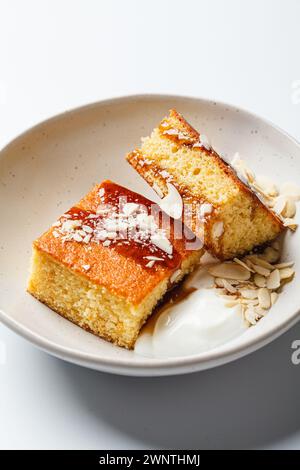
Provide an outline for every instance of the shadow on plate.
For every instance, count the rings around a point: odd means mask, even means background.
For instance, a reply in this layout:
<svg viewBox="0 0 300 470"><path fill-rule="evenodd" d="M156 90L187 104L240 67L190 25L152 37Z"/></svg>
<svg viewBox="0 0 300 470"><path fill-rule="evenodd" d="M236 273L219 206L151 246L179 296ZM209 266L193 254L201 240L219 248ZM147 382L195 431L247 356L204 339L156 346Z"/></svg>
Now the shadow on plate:
<svg viewBox="0 0 300 470"><path fill-rule="evenodd" d="M63 373L64 379L70 381L70 391L79 402L81 407L91 414L95 420L104 421L111 427L130 436L140 442L140 448L210 449L219 448L250 448L265 447L299 430L300 426L300 414L299 401L300 379L299 369L291 363L291 344L300 328L297 326L270 345L244 358L227 365L214 369L189 375L159 378L134 378L110 375L93 371L58 361Z"/></svg>

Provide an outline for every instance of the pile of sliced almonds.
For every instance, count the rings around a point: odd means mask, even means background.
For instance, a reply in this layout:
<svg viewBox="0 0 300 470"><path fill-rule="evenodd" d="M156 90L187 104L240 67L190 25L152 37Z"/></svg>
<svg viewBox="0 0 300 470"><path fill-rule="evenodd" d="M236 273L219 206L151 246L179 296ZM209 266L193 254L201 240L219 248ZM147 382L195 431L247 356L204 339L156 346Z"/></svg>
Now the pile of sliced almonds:
<svg viewBox="0 0 300 470"><path fill-rule="evenodd" d="M252 171L247 166L244 160L241 159L238 153L236 153L231 161L231 165L236 171L239 177L246 181L253 191L262 199L263 203L278 215L282 220L284 225L292 230L297 229L297 224L294 219L296 212L296 202L300 200L300 188L293 183L286 183L281 185L280 189L271 181L269 179L262 177L256 177Z"/></svg>
<svg viewBox="0 0 300 470"><path fill-rule="evenodd" d="M239 307L249 325L254 325L260 318L264 316L275 302L284 284L292 280L295 273L293 266L294 262L280 262L280 244L277 239L261 253L250 254L240 259L236 258L231 262L226 262L209 266L208 271L214 278L216 291L224 298L226 307Z"/></svg>

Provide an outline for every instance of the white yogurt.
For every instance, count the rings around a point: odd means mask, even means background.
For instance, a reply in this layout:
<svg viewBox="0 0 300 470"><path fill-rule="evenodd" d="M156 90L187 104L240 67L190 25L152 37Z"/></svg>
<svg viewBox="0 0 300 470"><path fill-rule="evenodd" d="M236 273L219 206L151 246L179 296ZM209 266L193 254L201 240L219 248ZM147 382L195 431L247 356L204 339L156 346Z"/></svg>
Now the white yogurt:
<svg viewBox="0 0 300 470"><path fill-rule="evenodd" d="M212 277L203 268L198 270L194 276L186 282L185 288L194 287L198 288L183 300L166 309L158 318L154 327L153 333L142 332L135 345L135 352L140 355L160 358L165 357L183 356L195 354L214 348L242 334L248 327L238 307L226 307L222 298L211 287L213 283Z"/></svg>

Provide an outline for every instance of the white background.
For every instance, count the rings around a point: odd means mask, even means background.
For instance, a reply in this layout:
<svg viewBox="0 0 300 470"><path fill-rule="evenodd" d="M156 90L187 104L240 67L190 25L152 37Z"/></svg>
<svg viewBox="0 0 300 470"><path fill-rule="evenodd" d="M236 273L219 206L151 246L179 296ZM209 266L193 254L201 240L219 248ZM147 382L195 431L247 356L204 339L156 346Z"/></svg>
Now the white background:
<svg viewBox="0 0 300 470"><path fill-rule="evenodd" d="M0 148L22 131L41 120L69 108L104 98L126 94L147 92L174 93L211 98L241 106L268 118L300 140L300 0L80 0L0 0ZM178 448L300 448L300 366L291 365L291 341L300 338L299 324L269 346L237 362L209 371L187 376L155 379L127 378L98 373L64 363L39 351L4 327L0 325L0 448Z"/></svg>

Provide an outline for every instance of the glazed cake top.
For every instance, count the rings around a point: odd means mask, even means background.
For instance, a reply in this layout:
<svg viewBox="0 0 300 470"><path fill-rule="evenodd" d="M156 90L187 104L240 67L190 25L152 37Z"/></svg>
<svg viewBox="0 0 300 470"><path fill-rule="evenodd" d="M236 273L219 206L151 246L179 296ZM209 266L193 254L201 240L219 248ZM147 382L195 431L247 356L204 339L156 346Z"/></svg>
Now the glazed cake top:
<svg viewBox="0 0 300 470"><path fill-rule="evenodd" d="M64 214L53 224L51 228L34 242L35 248L50 255L58 261L74 271L86 277L91 281L103 286L117 295L127 298L130 303L139 304L164 278L169 277L178 270L183 259L193 252L186 247L193 242L191 232L186 232L186 236L180 238L174 233L182 233L182 222L166 219L157 205L140 195L110 181L105 181L99 185L96 185L79 203Z"/></svg>

